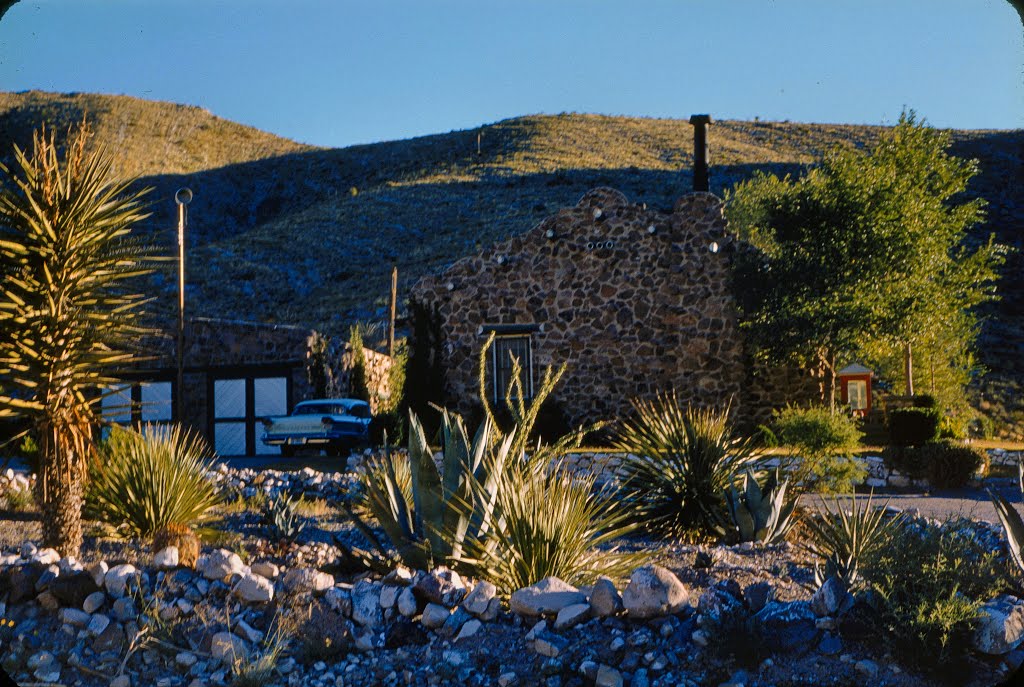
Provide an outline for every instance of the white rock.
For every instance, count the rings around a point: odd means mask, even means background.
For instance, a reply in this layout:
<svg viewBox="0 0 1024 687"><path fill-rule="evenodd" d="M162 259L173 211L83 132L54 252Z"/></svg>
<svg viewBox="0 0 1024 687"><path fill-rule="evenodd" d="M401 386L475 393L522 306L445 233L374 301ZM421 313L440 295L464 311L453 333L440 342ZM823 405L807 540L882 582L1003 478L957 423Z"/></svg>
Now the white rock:
<svg viewBox="0 0 1024 687"><path fill-rule="evenodd" d="M1000 655L1008 653L1018 646L1024 639L1024 602L1005 594L997 597L981 606L975 631L972 636L972 644L978 651L992 655Z"/></svg>
<svg viewBox="0 0 1024 687"><path fill-rule="evenodd" d="M127 583L132 576L137 575L139 571L132 564L119 564L108 570L104 578L104 585L108 593L112 598L119 599L125 596Z"/></svg>
<svg viewBox="0 0 1024 687"><path fill-rule="evenodd" d="M190 652L180 652L175 657L175 662L178 667L184 670L187 670L197 663L198 659L196 655Z"/></svg>
<svg viewBox="0 0 1024 687"><path fill-rule="evenodd" d="M86 566L86 571L92 576L94 581L97 586L102 588L104 585L105 576L109 569L108 564L104 561L99 561Z"/></svg>
<svg viewBox="0 0 1024 687"><path fill-rule="evenodd" d="M689 595L682 583L672 572L660 566L654 565L646 565L634 571L623 595L623 603L628 615L635 618L650 618L678 613L689 604Z"/></svg>
<svg viewBox="0 0 1024 687"><path fill-rule="evenodd" d="M94 613L102 607L106 600L106 594L102 591L97 591L88 595L83 602L83 606L82 610L87 613Z"/></svg>
<svg viewBox="0 0 1024 687"><path fill-rule="evenodd" d="M61 559L60 554L55 549L49 548L39 550L30 556L29 559L31 562L40 563L47 565L57 564Z"/></svg>
<svg viewBox="0 0 1024 687"><path fill-rule="evenodd" d="M62 623L66 623L75 627L82 628L86 627L90 620L90 615L83 611L72 608L64 608L60 610L59 617Z"/></svg>
<svg viewBox="0 0 1024 687"><path fill-rule="evenodd" d="M168 546L155 554L153 558L153 564L158 569L163 570L175 568L179 565L179 552L177 546Z"/></svg>
<svg viewBox="0 0 1024 687"><path fill-rule="evenodd" d="M446 607L439 604L428 603L423 612L421 622L424 626L430 629L440 628L448 619L452 612Z"/></svg>
<svg viewBox="0 0 1024 687"><path fill-rule="evenodd" d="M299 568L290 570L284 576L283 583L286 590L293 593L301 593L308 592L321 593L334 586L334 579L332 575L320 572L310 568Z"/></svg>
<svg viewBox="0 0 1024 687"><path fill-rule="evenodd" d="M596 687L623 687L623 677L619 671L609 666L603 664L599 666L595 682Z"/></svg>
<svg viewBox="0 0 1024 687"><path fill-rule="evenodd" d="M591 610L590 605L586 603L582 603L565 607L559 611L553 625L554 629L559 631L571 628L587 620L590 616Z"/></svg>
<svg viewBox="0 0 1024 687"><path fill-rule="evenodd" d="M127 675L120 675L113 678L110 683L108 687L131 687L131 678Z"/></svg>
<svg viewBox="0 0 1024 687"><path fill-rule="evenodd" d="M456 642L473 636L478 633L482 626L482 622L477 619L472 619L464 623L455 639Z"/></svg>
<svg viewBox="0 0 1024 687"><path fill-rule="evenodd" d="M214 635L212 639L210 652L213 657L224 662L229 665L236 660L245 660L249 654L249 650L246 644L245 640L229 632L219 632Z"/></svg>
<svg viewBox="0 0 1024 687"><path fill-rule="evenodd" d="M335 586L327 590L324 595L324 599L332 609L340 613L346 617L351 617L352 611L352 603L350 590L339 586Z"/></svg>
<svg viewBox="0 0 1024 687"><path fill-rule="evenodd" d="M396 605L398 596L401 590L400 588L392 585L385 585L381 590L379 602L382 609L386 610L392 608Z"/></svg>
<svg viewBox="0 0 1024 687"><path fill-rule="evenodd" d="M61 575L70 575L76 572L82 571L84 566L73 556L61 558L58 564L59 570Z"/></svg>
<svg viewBox="0 0 1024 687"><path fill-rule="evenodd" d="M513 592L510 599L511 610L519 615L534 616L546 613L556 613L567 606L586 602L586 596L576 588L555 577L547 577L537 583Z"/></svg>
<svg viewBox="0 0 1024 687"><path fill-rule="evenodd" d="M271 580L276 580L280 573L278 566L270 562L264 561L255 563L251 567L251 572Z"/></svg>
<svg viewBox="0 0 1024 687"><path fill-rule="evenodd" d="M546 631L548 624L546 620L540 620L532 626L525 636L525 641L529 642L535 640L538 635L540 635Z"/></svg>
<svg viewBox="0 0 1024 687"><path fill-rule="evenodd" d="M96 637L103 633L111 623L110 618L104 614L96 613L91 618L86 629L90 636Z"/></svg>
<svg viewBox="0 0 1024 687"><path fill-rule="evenodd" d="M234 633L252 643L256 644L262 641L264 637L264 633L254 628L243 620L240 619L235 622Z"/></svg>
<svg viewBox="0 0 1024 687"><path fill-rule="evenodd" d="M264 577L253 572L242 575L233 589L232 592L235 596L247 602L254 603L263 603L271 601L274 597L274 584Z"/></svg>
<svg viewBox="0 0 1024 687"><path fill-rule="evenodd" d="M597 617L607 617L616 615L624 609L622 598L611 579L601 576L595 583L591 595L590 604L593 614Z"/></svg>
<svg viewBox="0 0 1024 687"><path fill-rule="evenodd" d="M471 614L478 617L486 613L489 604L491 599L495 598L497 591L495 586L488 581L482 580L475 585L473 589L467 596L463 602L463 607Z"/></svg>
<svg viewBox="0 0 1024 687"><path fill-rule="evenodd" d="M414 594L411 588L405 588L400 593L397 600L397 605L399 613L407 618L415 616L418 610L418 604Z"/></svg>
<svg viewBox="0 0 1024 687"><path fill-rule="evenodd" d="M196 570L208 580L221 580L234 574L241 574L245 566L238 555L225 549L218 549L207 555L200 556L196 565Z"/></svg>
<svg viewBox="0 0 1024 687"><path fill-rule="evenodd" d="M352 620L360 625L371 628L383 626L383 615L380 602L381 586L361 579L351 591L352 603Z"/></svg>

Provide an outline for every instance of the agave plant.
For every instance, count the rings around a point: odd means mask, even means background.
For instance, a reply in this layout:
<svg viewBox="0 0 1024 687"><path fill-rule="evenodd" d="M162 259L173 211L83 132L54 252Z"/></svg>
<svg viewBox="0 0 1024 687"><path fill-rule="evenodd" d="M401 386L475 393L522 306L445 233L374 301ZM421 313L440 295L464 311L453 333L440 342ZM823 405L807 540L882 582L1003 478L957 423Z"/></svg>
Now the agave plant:
<svg viewBox="0 0 1024 687"><path fill-rule="evenodd" d="M81 516L83 490L89 464L96 455L91 431L99 419L92 391L113 386L112 370L129 362L140 331L139 319L145 298L128 290L129 281L146 271L151 253L130 236L132 226L147 216L140 198L146 191L131 191L131 181L111 180L112 158L101 151L87 151L88 132L85 125L69 134L66 145L59 145L52 133L36 131L30 153L15 147L13 169L0 165L0 380L0 418L26 417L40 444L36 500L40 504L43 541L66 555L77 555L82 543Z"/></svg>
<svg viewBox="0 0 1024 687"><path fill-rule="evenodd" d="M623 423L613 444L626 453L621 468L625 476L624 491L639 522L648 529L673 537L723 535L725 518L723 494L737 472L756 461L747 443L733 436L728 420L729 410L682 408L673 392L658 396L653 401L633 400L636 419Z"/></svg>
<svg viewBox="0 0 1024 687"><path fill-rule="evenodd" d="M903 514L898 514L887 519L885 509L888 502L879 507L872 508L873 492L861 508L854 496L850 496L848 510L841 505L838 498L833 499L834 510L827 505L824 500L820 501L824 514L807 518L804 522L811 536L812 542L808 549L826 561L825 573L816 570L816 581L823 581L831 575L839 575L849 588L855 588L859 581L859 569L877 552L891 542L903 523Z"/></svg>
<svg viewBox="0 0 1024 687"><path fill-rule="evenodd" d="M140 432L115 426L103 447L103 459L93 469L86 498L86 511L90 516L110 523L135 535L148 537L171 524L190 525L203 520L209 510L221 501L213 483L205 474L212 468L212 452L204 440L196 433L176 425L145 425Z"/></svg>
<svg viewBox="0 0 1024 687"><path fill-rule="evenodd" d="M1006 536L1008 549L1011 557L1018 570L1024 573L1024 528L1024 521L1007 499L989 488L989 495L1001 523ZM1022 482L1021 490L1024 494L1024 482ZM1024 468L1020 473L1024 476Z"/></svg>
<svg viewBox="0 0 1024 687"><path fill-rule="evenodd" d="M467 536L485 537L491 526L496 493L508 459L512 436L506 438L496 451L489 451L493 424L486 418L471 443L461 418L445 410L442 414L442 455L439 467L435 462L421 423L415 413L410 412L408 456L403 457L386 448L383 457L371 462L363 478L365 494L363 506L378 522L404 564L415 569L427 569L442 563L454 564L462 557ZM376 543L376 539L362 520L349 511L359 529Z"/></svg>
<svg viewBox="0 0 1024 687"><path fill-rule="evenodd" d="M271 541L283 541L294 542L304 529L305 525L297 510L299 500L293 499L289 496L283 494L275 498L271 498L267 501L261 517L261 521L265 532Z"/></svg>
<svg viewBox="0 0 1024 687"><path fill-rule="evenodd" d="M725 498L733 529L733 535L741 542L757 542L772 544L782 542L793 524L792 515L796 503L795 499L786 500L788 481L780 481L779 469L769 473L763 487L759 485L749 466L744 473L742 494L737 490L735 484L731 484L725 492Z"/></svg>

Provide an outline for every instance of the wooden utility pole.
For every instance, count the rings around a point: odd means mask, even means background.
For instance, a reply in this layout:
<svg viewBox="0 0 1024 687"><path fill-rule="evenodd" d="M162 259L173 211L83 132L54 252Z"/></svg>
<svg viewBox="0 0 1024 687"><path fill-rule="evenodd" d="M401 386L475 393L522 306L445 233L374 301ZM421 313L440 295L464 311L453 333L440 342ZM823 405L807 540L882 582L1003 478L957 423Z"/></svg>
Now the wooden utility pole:
<svg viewBox="0 0 1024 687"><path fill-rule="evenodd" d="M396 305L397 301L397 287L398 273L397 266L393 266L391 283L390 302L390 312L388 332L388 347L387 351L389 356L394 357L395 341Z"/></svg>
<svg viewBox="0 0 1024 687"><path fill-rule="evenodd" d="M912 398L914 395L912 361L912 348L909 342L906 345L904 354L905 358L906 391L906 396Z"/></svg>

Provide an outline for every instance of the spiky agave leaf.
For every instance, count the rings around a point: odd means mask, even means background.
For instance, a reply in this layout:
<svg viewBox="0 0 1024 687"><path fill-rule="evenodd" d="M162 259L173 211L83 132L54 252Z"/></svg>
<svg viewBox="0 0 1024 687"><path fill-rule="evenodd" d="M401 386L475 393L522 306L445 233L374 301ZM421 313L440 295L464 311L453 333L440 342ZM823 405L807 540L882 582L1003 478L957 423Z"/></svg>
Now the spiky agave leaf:
<svg viewBox="0 0 1024 687"><path fill-rule="evenodd" d="M1024 546L1024 521L1012 506L1007 499L990 489L988 493L1005 532L1010 555L1019 570L1024 573L1024 554L1021 553Z"/></svg>

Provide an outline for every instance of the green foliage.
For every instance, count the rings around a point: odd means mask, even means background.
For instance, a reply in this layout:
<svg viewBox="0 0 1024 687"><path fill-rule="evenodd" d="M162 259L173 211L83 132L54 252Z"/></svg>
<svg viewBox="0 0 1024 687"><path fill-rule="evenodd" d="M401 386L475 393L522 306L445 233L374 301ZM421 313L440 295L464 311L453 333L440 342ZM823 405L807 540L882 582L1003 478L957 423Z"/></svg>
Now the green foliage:
<svg viewBox="0 0 1024 687"><path fill-rule="evenodd" d="M431 408L443 406L445 399L445 376L443 360L443 348L445 339L439 305L420 302L413 297L409 302L410 333L405 392L401 409L403 417L411 411L424 422L428 436L434 436L439 423L431 420L437 415Z"/></svg>
<svg viewBox="0 0 1024 687"><path fill-rule="evenodd" d="M897 446L919 446L937 439L941 415L937 408L917 407L891 409L888 414L890 441Z"/></svg>
<svg viewBox="0 0 1024 687"><path fill-rule="evenodd" d="M600 574L621 580L643 562L644 555L622 553L609 544L636 528L629 521L629 514L621 507L613 491L596 489L594 475L576 477L556 466L550 470L514 470L506 473L506 481L498 491L495 503L496 530L493 536L475 540L469 550L469 556L476 560L475 573L493 582L505 595L549 576L554 576L575 585L592 583Z"/></svg>
<svg viewBox="0 0 1024 687"><path fill-rule="evenodd" d="M144 192L130 191L131 181L109 181L113 160L102 153L86 153L88 133L84 124L70 135L63 152L45 131L35 132L31 155L14 146L15 170L0 166L0 377L5 381L0 392L0 419L19 416L29 418L39 443L39 495L43 512L43 540L66 555L76 555L81 543L80 496L88 465L95 452L91 431L99 419L91 392L114 385L113 371L134 359L132 351L140 332L139 319L144 296L131 294L126 283L148 271L149 252L130 237L132 226L146 217L141 200Z"/></svg>
<svg viewBox="0 0 1024 687"><path fill-rule="evenodd" d="M16 512L29 512L35 510L35 500L31 490L27 489L16 489L8 488L3 494L6 509Z"/></svg>
<svg viewBox="0 0 1024 687"><path fill-rule="evenodd" d="M926 444L918 450L923 454L923 461L927 466L927 477L930 484L938 488L956 488L966 486L975 474L983 468L987 470L989 460L986 452L956 441L942 440Z"/></svg>
<svg viewBox="0 0 1024 687"><path fill-rule="evenodd" d="M351 357L351 366L349 374L349 397L366 401L370 401L370 393L368 388L366 362L362 334L359 326L350 327L349 345L349 353Z"/></svg>
<svg viewBox="0 0 1024 687"><path fill-rule="evenodd" d="M92 517L112 524L134 535L146 537L171 524L191 525L204 519L208 511L220 502L213 483L205 474L212 468L212 452L200 436L179 426L145 425L140 432L115 426L102 449L102 459L92 470L86 500L86 512Z"/></svg>
<svg viewBox="0 0 1024 687"><path fill-rule="evenodd" d="M284 541L295 542L305 527L304 523L298 511L301 499L292 499L289 495L283 495L267 500L261 516L261 523L268 539L274 542Z"/></svg>
<svg viewBox="0 0 1024 687"><path fill-rule="evenodd" d="M334 396L337 384L331 359L331 345L330 338L318 331L313 331L307 341L306 375L311 388L313 398L330 398Z"/></svg>
<svg viewBox="0 0 1024 687"><path fill-rule="evenodd" d="M863 506L859 506L856 497L852 496L848 500L849 508L845 508L836 497L833 501L834 510L824 500L820 501L822 513L807 518L803 521L810 535L809 550L827 563L824 575L816 568L816 580L819 584L833 574L838 574L850 589L860 586L860 570L878 551L890 545L902 521L902 516L886 517L885 506L873 508L872 497L868 498Z"/></svg>
<svg viewBox="0 0 1024 687"><path fill-rule="evenodd" d="M370 427L370 440L372 445L401 444L405 438L406 426L401 410L405 405L405 387L408 358L408 349L406 339L396 341L392 364L388 373L389 398L380 400Z"/></svg>
<svg viewBox="0 0 1024 687"><path fill-rule="evenodd" d="M855 485L861 483L867 474L866 469L852 454L862 436L853 419L848 415L832 412L822 407L801 408L788 406L774 413L774 431L779 443L795 450L796 456L787 464L793 484L803 489L833 494L852 491Z"/></svg>
<svg viewBox="0 0 1024 687"><path fill-rule="evenodd" d="M795 498L786 499L786 491L789 481L780 481L779 469L769 473L762 488L749 467L744 474L742 492L738 491L733 483L724 493L732 526L731 537L741 542L757 542L773 544L783 541L794 522L791 518L796 502Z"/></svg>
<svg viewBox="0 0 1024 687"><path fill-rule="evenodd" d="M647 529L671 537L723 535L726 518L723 494L737 473L755 460L747 443L734 437L728 418L728 410L682 408L674 393L660 394L652 401L638 399L632 402L635 418L622 422L613 442L615 447L625 452L621 468L624 474L623 493L637 522Z"/></svg>
<svg viewBox="0 0 1024 687"><path fill-rule="evenodd" d="M821 364L832 381L822 401L832 407L837 359L864 358L885 378L896 379L902 374L900 353L911 343L916 356L929 360L927 366L916 366L920 374L931 371L930 383L938 396L943 383L959 392L974 363L969 355L978 331L975 305L994 298L997 269L1003 262L1003 249L991 241L973 248L966 243L967 231L983 220L983 200L958 201L977 170L977 163L949 156L950 134L929 128L910 111L866 153L854 148L833 149L817 167L798 179L761 174L738 184L728 196L729 224L756 249L739 254L737 282L747 287L738 294L743 326L759 358L773 363Z"/></svg>
<svg viewBox="0 0 1024 687"><path fill-rule="evenodd" d="M1004 566L987 547L964 531L960 523L952 520L941 527L909 525L897 529L889 544L875 550L864 570L871 587L882 599L882 620L891 641L904 650L905 655L918 658L922 664L947 670L957 668L956 661L964 656L969 646L969 634L981 604L1005 590L1008 581Z"/></svg>

